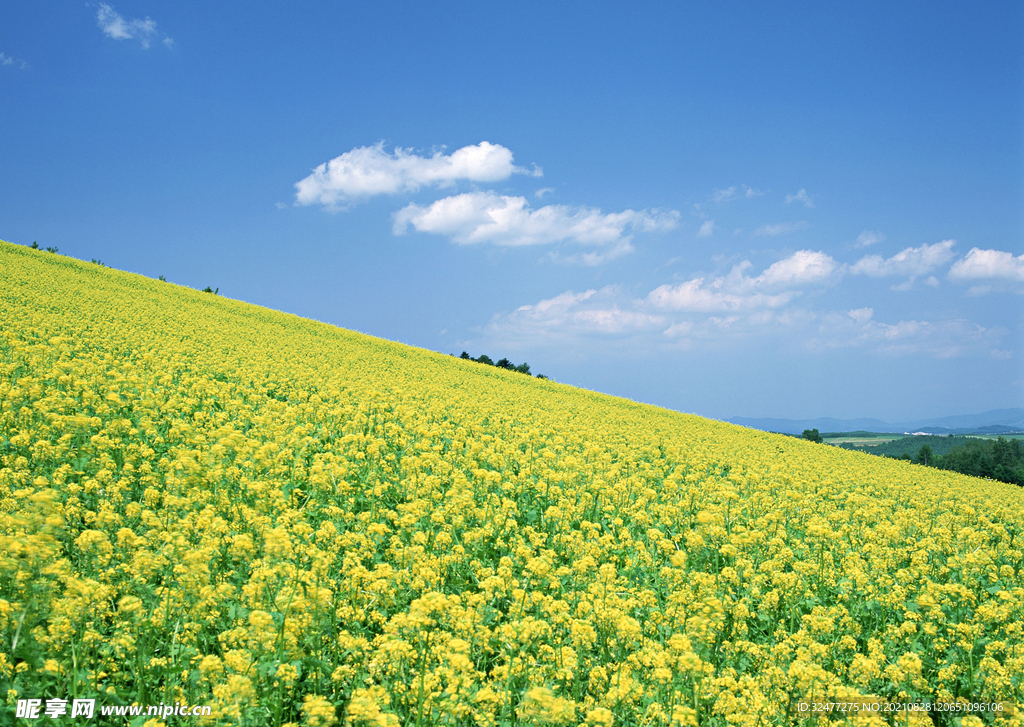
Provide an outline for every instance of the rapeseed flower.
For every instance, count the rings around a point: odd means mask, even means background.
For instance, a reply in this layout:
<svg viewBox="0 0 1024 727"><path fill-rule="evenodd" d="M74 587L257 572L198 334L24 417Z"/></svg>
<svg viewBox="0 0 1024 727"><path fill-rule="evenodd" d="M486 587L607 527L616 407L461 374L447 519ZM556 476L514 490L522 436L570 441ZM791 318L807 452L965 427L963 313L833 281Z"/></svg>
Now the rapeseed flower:
<svg viewBox="0 0 1024 727"><path fill-rule="evenodd" d="M87 696L160 694L214 707L213 724L282 725L723 725L790 724L799 702L1000 702L1008 708L980 723L1022 724L1024 659L1024 499L1014 487L778 437L474 365L163 283L0 243L0 632L0 681L10 710L24 695L76 693ZM847 724L885 724L880 714L861 712Z"/></svg>

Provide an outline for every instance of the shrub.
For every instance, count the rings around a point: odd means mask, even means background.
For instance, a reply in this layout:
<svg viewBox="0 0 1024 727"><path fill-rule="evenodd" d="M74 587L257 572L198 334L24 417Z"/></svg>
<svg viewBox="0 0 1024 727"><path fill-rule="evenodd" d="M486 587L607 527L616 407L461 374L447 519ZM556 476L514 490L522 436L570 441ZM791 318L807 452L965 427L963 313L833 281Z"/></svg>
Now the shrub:
<svg viewBox="0 0 1024 727"><path fill-rule="evenodd" d="M818 443L822 443L823 439L818 430L819 429L807 429L803 431L802 438L806 439L812 442Z"/></svg>

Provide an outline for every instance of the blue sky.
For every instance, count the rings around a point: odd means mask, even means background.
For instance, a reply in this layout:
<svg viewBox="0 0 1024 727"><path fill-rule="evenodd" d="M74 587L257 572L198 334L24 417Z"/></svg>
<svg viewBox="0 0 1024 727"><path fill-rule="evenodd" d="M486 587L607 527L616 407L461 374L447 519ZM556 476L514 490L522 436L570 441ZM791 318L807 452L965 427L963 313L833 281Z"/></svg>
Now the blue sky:
<svg viewBox="0 0 1024 727"><path fill-rule="evenodd" d="M1024 10L1019 2L963 3L611 3L355 3L11 2L0 11L0 240L57 247L62 253L198 288L437 351L509 358L564 382L706 416L857 417L903 420L1024 405Z"/></svg>

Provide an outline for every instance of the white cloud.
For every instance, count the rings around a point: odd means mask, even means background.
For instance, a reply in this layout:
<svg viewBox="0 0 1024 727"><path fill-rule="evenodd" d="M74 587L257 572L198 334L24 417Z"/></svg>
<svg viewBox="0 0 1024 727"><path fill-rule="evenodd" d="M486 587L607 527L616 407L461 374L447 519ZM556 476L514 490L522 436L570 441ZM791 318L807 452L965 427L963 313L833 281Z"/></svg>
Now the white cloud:
<svg viewBox="0 0 1024 727"><path fill-rule="evenodd" d="M321 204L332 209L348 202L376 195L414 192L423 187L447 187L458 181L493 182L504 180L515 174L527 174L537 177L542 176L542 170L535 166L531 171L513 165L513 152L502 146L484 141L479 144L462 147L448 156L439 150L430 156L421 156L408 149L397 148L390 154L384 150L383 141L371 147L358 147L316 167L310 175L296 183L296 203L300 205Z"/></svg>
<svg viewBox="0 0 1024 727"><path fill-rule="evenodd" d="M107 37L117 40L139 40L143 48L148 49L153 41L158 35L156 22L148 17L144 20L136 19L127 20L106 3L101 3L97 12L97 24ZM173 45L173 40L165 36L162 42L169 48Z"/></svg>
<svg viewBox="0 0 1024 727"><path fill-rule="evenodd" d="M863 323L869 320L873 317L874 312L873 308L867 307L859 309L850 310L847 315L858 323Z"/></svg>
<svg viewBox="0 0 1024 727"><path fill-rule="evenodd" d="M733 186L723 190L715 190L712 196L713 201L717 203L723 203L737 198L736 191L737 187Z"/></svg>
<svg viewBox="0 0 1024 727"><path fill-rule="evenodd" d="M620 310L617 306L606 309L599 309L578 311L574 316L574 322L581 327L604 333L619 333L632 330L655 328L664 324L663 317L625 310Z"/></svg>
<svg viewBox="0 0 1024 727"><path fill-rule="evenodd" d="M912 276L905 281L901 283L890 286L890 290L897 292L906 292L912 290L915 284L916 278ZM930 287L938 287L941 283L934 275L926 277L923 282Z"/></svg>
<svg viewBox="0 0 1024 727"><path fill-rule="evenodd" d="M650 292L647 298L648 302L656 308L675 311L702 313L739 311L763 308L777 308L785 305L795 296L796 292L787 292L771 295L759 292L751 293L739 293L731 292L723 285L725 278L719 277L706 282L704 278L698 278L676 285L663 285Z"/></svg>
<svg viewBox="0 0 1024 727"><path fill-rule="evenodd" d="M998 280L1016 282L1024 282L1024 254L1014 257L1011 252L972 248L964 258L955 262L951 267L948 274L949 279L960 282L979 280Z"/></svg>
<svg viewBox="0 0 1024 727"><path fill-rule="evenodd" d="M856 247L866 247L883 241L887 238L883 233L876 231L864 230L858 237L856 243Z"/></svg>
<svg viewBox="0 0 1024 727"><path fill-rule="evenodd" d="M806 190L802 188L795 194L786 196L785 201L787 205L795 201L802 202L806 207L811 208L815 207L813 200L808 194Z"/></svg>
<svg viewBox="0 0 1024 727"><path fill-rule="evenodd" d="M765 192L754 189L746 185L740 187L734 186L724 189L715 190L712 196L712 200L717 203L721 204L742 198L749 198L757 196L762 196Z"/></svg>
<svg viewBox="0 0 1024 727"><path fill-rule="evenodd" d="M642 311L621 308L621 292L617 286L607 286L599 290L591 289L581 293L569 291L531 305L523 305L509 315L496 317L488 327L488 334L505 338L522 338L529 340L546 339L559 342L568 337L576 337L588 335L620 335L646 331L654 332L664 327L666 320L663 316L649 314Z"/></svg>
<svg viewBox="0 0 1024 727"><path fill-rule="evenodd" d="M645 232L671 230L678 225L679 213L675 211L642 210L603 214L600 209L554 205L531 209L525 197L499 195L492 192L473 192L440 199L428 206L410 204L394 214L394 235L404 234L410 225L417 231L448 236L458 244L490 243L501 246L520 246L557 243L565 241L606 249L602 254L579 261L595 263L629 251L631 235L626 232Z"/></svg>
<svg viewBox="0 0 1024 727"><path fill-rule="evenodd" d="M17 65L20 70L24 70L28 68L28 63L21 59L16 59L0 51L0 66L12 66Z"/></svg>
<svg viewBox="0 0 1024 727"><path fill-rule="evenodd" d="M545 314L568 310L570 308L581 302L589 299L597 293L596 289L591 289L582 293L573 293L571 290L549 299L543 300L534 305L524 305L516 310L521 312L534 311L538 314Z"/></svg>
<svg viewBox="0 0 1024 727"><path fill-rule="evenodd" d="M763 334L766 330L794 329L807 324L814 315L805 311L781 309L798 293L794 291L771 293L741 289L762 284L744 273L751 265L747 262L739 265L727 276L709 281L699 277L680 285L661 286L642 299L629 299L618 285L578 293L571 290L532 305L525 305L506 315L496 315L484 333L488 339L534 345L538 344L564 347L567 342L595 336L641 346L652 345L688 348L698 340L710 344L723 339L737 340L745 336Z"/></svg>
<svg viewBox="0 0 1024 727"><path fill-rule="evenodd" d="M658 309L701 313L747 311L759 309L776 309L784 306L801 293L797 287L829 281L838 268L836 261L823 252L803 250L773 264L756 277L747 276L746 271L753 265L747 260L733 267L729 274L708 280L702 277L695 278L680 284L660 286L647 295L647 302Z"/></svg>
<svg viewBox="0 0 1024 727"><path fill-rule="evenodd" d="M566 348L596 337L623 350L688 350L698 346L723 351L722 346L742 345L745 340L770 338L773 344L818 350L856 348L883 355L947 358L969 355L995 355L1004 348L1005 329L984 327L965 320L898 320L892 323L875 319L875 308L815 311L808 305L798 306L793 302L811 286L828 284L845 270L825 252L801 250L771 265L754 277L749 260L735 265L726 276L695 277L682 283L661 285L642 298L630 300L619 285L577 292L571 290L503 315L496 315L484 332L485 339L518 345Z"/></svg>
<svg viewBox="0 0 1024 727"><path fill-rule="evenodd" d="M711 237L713 234L715 224L713 219L711 219L703 222L697 234L697 238L702 238Z"/></svg>
<svg viewBox="0 0 1024 727"><path fill-rule="evenodd" d="M837 268L836 262L831 256L819 251L801 250L794 253L789 257L774 263L758 277L753 281L756 287L771 287L801 285L826 281Z"/></svg>
<svg viewBox="0 0 1024 727"><path fill-rule="evenodd" d="M613 246L595 250L565 254L556 250L549 253L550 260L561 264L595 266L605 263L635 251L628 238L624 238Z"/></svg>
<svg viewBox="0 0 1024 727"><path fill-rule="evenodd" d="M890 258L885 259L880 255L871 255L863 257L850 268L851 273L879 277L898 275L907 276L913 281L916 277L930 273L948 262L953 256L952 248L955 244L955 240L947 240L931 245L925 245L915 248L907 248Z"/></svg>
<svg viewBox="0 0 1024 727"><path fill-rule="evenodd" d="M551 187L546 187L537 190L534 194L535 197L539 199L543 198L544 195L551 193L555 191L555 189Z"/></svg>
<svg viewBox="0 0 1024 727"><path fill-rule="evenodd" d="M984 327L962 319L932 321L904 320L889 324L875 320L871 308L850 311L844 315L837 312L821 314L817 337L809 339L808 344L811 348L831 348L866 347L878 353L890 355L925 355L936 358L953 358L968 354L989 353L1006 333L1004 329Z"/></svg>
<svg viewBox="0 0 1024 727"><path fill-rule="evenodd" d="M687 335L691 333L693 329L693 324L688 321L681 321L683 322L675 323L663 331L663 335L664 335L670 338L674 338Z"/></svg>
<svg viewBox="0 0 1024 727"><path fill-rule="evenodd" d="M804 229L808 227L808 222L804 221L791 222L772 224L765 224L755 230L752 234L756 236L775 236L785 234Z"/></svg>

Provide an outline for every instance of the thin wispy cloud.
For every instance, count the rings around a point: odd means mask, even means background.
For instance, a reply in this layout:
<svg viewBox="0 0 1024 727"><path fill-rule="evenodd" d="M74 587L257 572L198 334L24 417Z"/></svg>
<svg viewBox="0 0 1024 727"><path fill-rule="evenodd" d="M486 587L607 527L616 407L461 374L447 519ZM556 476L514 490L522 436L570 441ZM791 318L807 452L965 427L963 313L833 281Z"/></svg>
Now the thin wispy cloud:
<svg viewBox="0 0 1024 727"><path fill-rule="evenodd" d="M746 185L732 186L725 189L716 189L712 195L712 199L715 203L722 204L743 198L749 198L764 195L763 191L757 190Z"/></svg>
<svg viewBox="0 0 1024 727"><path fill-rule="evenodd" d="M673 230L678 224L679 213L675 211L643 210L627 210L617 213L604 213L598 208L549 205L536 209L531 208L525 197L500 195L493 192L473 192L443 198L427 206L410 204L394 214L393 233L402 235L411 227L418 232L448 236L453 242L463 245L485 243L501 246L527 246L566 242L601 248L601 252L579 259L580 262L595 264L630 251L632 233Z"/></svg>
<svg viewBox="0 0 1024 727"><path fill-rule="evenodd" d="M786 234L805 229L810 225L807 221L798 221L794 222L790 222L770 224L763 225L754 230L753 236L776 236Z"/></svg>
<svg viewBox="0 0 1024 727"><path fill-rule="evenodd" d="M863 323L871 319L874 313L874 309L869 307L857 309L848 311L847 315L852 319L858 323Z"/></svg>
<svg viewBox="0 0 1024 727"><path fill-rule="evenodd" d="M142 19L126 19L114 10L112 6L105 3L101 3L97 12L97 23L106 37L117 40L138 40L144 49L151 47L152 42L158 39L157 23L149 17ZM174 40L165 35L161 41L168 49L174 45Z"/></svg>
<svg viewBox="0 0 1024 727"><path fill-rule="evenodd" d="M857 275L866 275L871 277L906 276L913 280L920 276L929 274L950 261L954 255L952 249L956 240L945 240L939 243L906 249L887 259L877 254L863 257L850 267L850 273Z"/></svg>
<svg viewBox="0 0 1024 727"><path fill-rule="evenodd" d="M710 219L703 222L696 235L699 238L704 238L711 237L714 231L715 223L713 219Z"/></svg>
<svg viewBox="0 0 1024 727"><path fill-rule="evenodd" d="M374 196L415 192L424 187L447 187L459 181L494 182L505 180L517 173L538 177L543 175L541 168L525 169L514 164L512 151L502 146L484 141L476 145L465 146L448 155L438 151L428 156L420 155L409 149L396 148L390 153L385 151L383 142L367 147L358 147L316 167L310 175L296 183L296 205L320 204L331 209Z"/></svg>
<svg viewBox="0 0 1024 727"><path fill-rule="evenodd" d="M949 319L932 321L911 319L891 323L875 320L873 308L850 310L845 315L840 312L826 312L819 316L818 330L808 338L808 348L838 349L855 347L866 348L880 354L894 356L924 355L931 358L946 359L972 354L991 355L999 351L998 346L1007 333L1004 329L987 327L962 319Z"/></svg>
<svg viewBox="0 0 1024 727"><path fill-rule="evenodd" d="M635 310L628 300L623 299L619 286L607 286L601 289L592 289L578 293L571 290L533 304L523 305L508 315L496 317L488 327L488 333L499 337L533 341L542 340L557 343L573 338L589 336L612 336L629 335L639 331L657 332L668 323L664 316Z"/></svg>
<svg viewBox="0 0 1024 727"><path fill-rule="evenodd" d="M885 240L886 236L881 232L877 231L865 230L858 237L855 246L859 248L869 247Z"/></svg>
<svg viewBox="0 0 1024 727"><path fill-rule="evenodd" d="M26 70L28 67L28 63L21 59L17 59L6 54L7 53L0 52L0 67L15 67L20 70Z"/></svg>
<svg viewBox="0 0 1024 727"><path fill-rule="evenodd" d="M807 208L814 208L815 206L813 199L807 193L806 189L801 189L795 194L787 195L785 199L786 204L790 204L793 202L802 202Z"/></svg>

